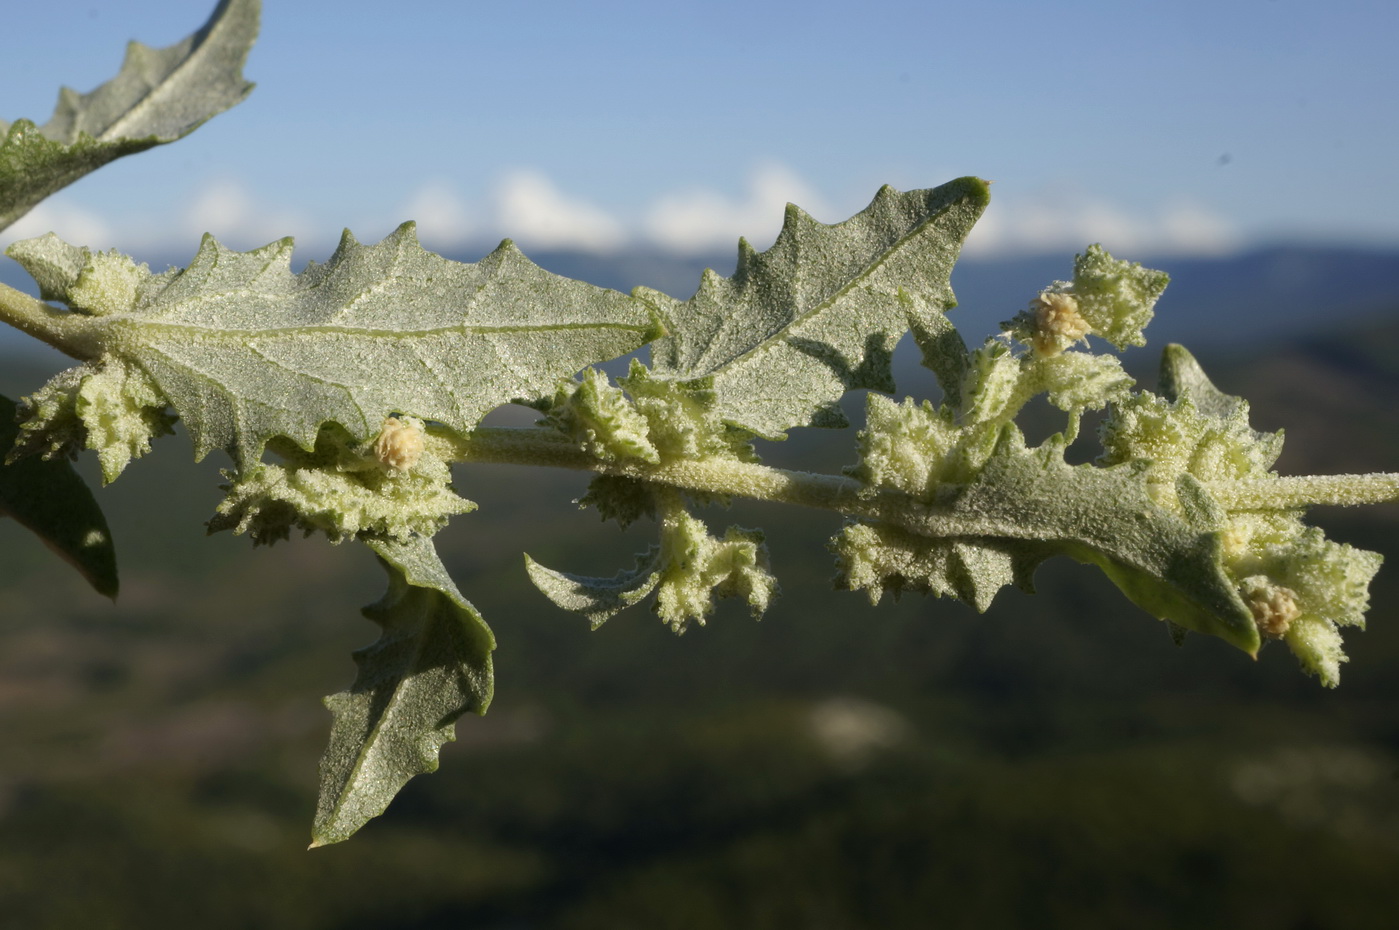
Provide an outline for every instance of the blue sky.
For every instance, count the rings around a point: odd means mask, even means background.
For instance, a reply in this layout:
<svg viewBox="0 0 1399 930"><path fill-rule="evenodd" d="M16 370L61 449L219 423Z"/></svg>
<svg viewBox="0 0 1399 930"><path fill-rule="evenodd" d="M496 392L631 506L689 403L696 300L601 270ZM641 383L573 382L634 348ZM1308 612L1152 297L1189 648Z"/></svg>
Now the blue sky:
<svg viewBox="0 0 1399 930"><path fill-rule="evenodd" d="M993 205L969 248L982 254L1075 249L1096 240L1123 255L1224 252L1268 241L1317 241L1399 246L1398 7L1381 2L980 2L764 2L407 2L400 4L266 1L262 33L245 73L259 85L247 101L177 144L117 162L53 199L5 237L55 230L74 240L160 257L191 253L205 229L240 249L293 233L311 257L326 255L345 225L366 241L378 240L403 219L418 219L425 245L447 251L480 249L509 234L527 251L576 246L606 252L637 246L726 253L742 233L761 248L771 241L789 199L831 223L861 209L881 184L924 188L967 173L993 179ZM50 1L7 10L1 117L47 119L61 82L84 92L116 73L127 38L165 46L201 25L214 0L146 0L131 3Z"/></svg>

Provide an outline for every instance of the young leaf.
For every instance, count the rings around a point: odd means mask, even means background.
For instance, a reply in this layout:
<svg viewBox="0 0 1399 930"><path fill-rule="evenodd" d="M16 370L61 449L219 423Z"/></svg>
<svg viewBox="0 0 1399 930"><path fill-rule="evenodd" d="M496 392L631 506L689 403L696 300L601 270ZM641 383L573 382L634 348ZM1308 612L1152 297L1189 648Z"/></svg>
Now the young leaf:
<svg viewBox="0 0 1399 930"><path fill-rule="evenodd" d="M213 116L242 101L254 86L242 78L242 68L259 28L259 0L222 0L204 27L176 44L158 51L136 41L129 44L121 72L92 92L83 95L64 87L53 115L42 128L27 119L0 125L0 230L10 225L46 197L117 158L182 138Z"/></svg>
<svg viewBox="0 0 1399 930"><path fill-rule="evenodd" d="M612 578L595 578L557 571L543 566L526 554L526 570L534 585L560 608L581 613L587 618L592 629L596 630L610 617L645 598L661 580L661 546L653 546L646 552L638 554L634 568L622 571Z"/></svg>
<svg viewBox="0 0 1399 930"><path fill-rule="evenodd" d="M1253 655L1260 645L1253 617L1224 568L1221 538L1223 514L1196 481L1186 474L1179 487L1180 513L1160 505L1149 491L1145 461L1106 467L1066 464L1060 447L1027 448L1014 424L1004 425L989 456L966 483L932 485L926 509L892 514L887 521L902 533L876 533L849 526L833 543L842 566L842 580L847 587L869 589L873 597L905 587L954 594L983 611L997 588L1012 581L1026 587L1035 564L1055 554L1098 565L1129 598L1156 616L1192 630L1218 636ZM908 534L928 540L915 543Z"/></svg>
<svg viewBox="0 0 1399 930"><path fill-rule="evenodd" d="M780 234L771 249L759 254L741 239L737 272L729 279L706 271L697 294L683 302L641 287L635 293L655 307L668 334L653 344L653 370L657 376L688 382L711 376L717 414L726 422L767 438L779 438L793 426L846 426L836 403L847 390L858 388L893 389L890 360L894 346L913 321L925 329L936 329L942 313L956 304L947 281L963 240L989 201L986 181L964 178L931 190L899 192L885 186L865 210L845 222L827 227L790 205Z"/></svg>
<svg viewBox="0 0 1399 930"><path fill-rule="evenodd" d="M268 438L283 434L310 450L323 423L336 421L358 440L375 434L386 417L401 412L466 433L493 407L553 393L557 381L592 363L630 352L653 337L657 330L645 304L625 295L548 273L532 263L508 240L478 264L456 263L422 249L409 222L376 245L361 245L347 231L331 260L294 275L290 270L291 238L247 252L231 251L207 236L189 268L152 276L143 266L99 266L91 260L61 294L78 312L61 315L52 323L78 356L113 355L144 370L184 421L200 459L215 447L227 449L241 468L257 461ZM71 266L71 247L51 236L15 244L10 253L62 288L61 267Z"/></svg>
<svg viewBox="0 0 1399 930"><path fill-rule="evenodd" d="M1001 588L1014 583L1031 593L1034 570L1048 553L1035 546L1008 540L984 541L926 538L893 526L855 523L846 526L830 543L839 567L838 584L850 590L866 590L872 604L888 593L897 600L906 589L942 597L955 597L984 614Z"/></svg>
<svg viewBox="0 0 1399 930"><path fill-rule="evenodd" d="M369 542L389 576L389 588L381 600L363 610L364 615L384 628L380 640L354 654L360 672L349 689L325 698L335 718L330 741L321 763L321 790L313 831L313 848L345 840L382 811L411 777L437 769L440 746L454 739L454 721L465 712L484 713L492 695L493 681L490 654L495 645L493 635L476 610L463 598L442 565L429 538L417 537L408 542L380 541Z"/></svg>
<svg viewBox="0 0 1399 930"><path fill-rule="evenodd" d="M32 531L57 554L72 565L101 594L114 598L119 590L113 541L103 514L88 487L65 458L46 460L33 456L0 466L0 516L9 516ZM12 449L19 431L14 401L0 395L0 452Z"/></svg>

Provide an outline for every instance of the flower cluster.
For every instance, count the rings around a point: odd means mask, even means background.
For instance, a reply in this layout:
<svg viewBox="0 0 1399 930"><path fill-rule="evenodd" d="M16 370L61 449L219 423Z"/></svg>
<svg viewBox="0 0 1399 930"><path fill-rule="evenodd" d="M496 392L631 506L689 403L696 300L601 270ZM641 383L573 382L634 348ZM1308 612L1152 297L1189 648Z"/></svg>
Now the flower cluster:
<svg viewBox="0 0 1399 930"><path fill-rule="evenodd" d="M414 536L431 536L443 527L451 516L476 509L474 504L458 496L451 486L449 464L425 446L423 424L415 418L388 418L375 441L362 445L333 424L323 429L309 452L287 441L274 446L283 461L279 463L260 463L239 474L225 472L231 483L223 487L227 494L208 525L210 532L226 529L248 534L258 544L270 544L288 537L293 527L309 535L320 532L336 543L355 538L406 540Z"/></svg>

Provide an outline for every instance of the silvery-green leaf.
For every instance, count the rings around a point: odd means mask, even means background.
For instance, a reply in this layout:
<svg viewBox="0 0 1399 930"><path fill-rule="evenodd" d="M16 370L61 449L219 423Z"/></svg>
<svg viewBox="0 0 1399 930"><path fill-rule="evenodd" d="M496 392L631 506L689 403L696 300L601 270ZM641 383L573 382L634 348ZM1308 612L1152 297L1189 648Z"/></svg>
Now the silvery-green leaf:
<svg viewBox="0 0 1399 930"><path fill-rule="evenodd" d="M354 653L359 672L351 688L325 698L335 718L330 741L321 763L320 797L313 829L313 847L343 841L384 810L410 777L437 769L440 746L454 739L454 721L465 712L485 713L493 688L491 657L495 639L477 611L459 593L427 537L417 537L408 542L380 541L369 542L389 576L389 587L382 599L362 612L384 629L379 641Z"/></svg>
<svg viewBox="0 0 1399 930"><path fill-rule="evenodd" d="M190 267L152 276L144 267L91 260L63 297L79 311L55 316L50 324L63 332L71 353L91 357L112 354L145 370L190 431L198 459L217 447L227 449L241 467L257 460L269 438L283 434L310 450L323 423L335 421L361 441L377 433L385 417L400 412L468 433L489 410L513 400L553 394L557 381L590 364L625 354L651 339L657 330L646 304L625 295L548 273L531 262L508 240L477 264L453 262L420 248L410 222L375 245L361 245L347 231L332 259L292 274L290 238L247 252L231 251L207 236ZM52 270L68 260L70 248L52 236L17 244L11 253L23 263Z"/></svg>
<svg viewBox="0 0 1399 930"><path fill-rule="evenodd" d="M1180 515L1155 503L1136 464L1109 468L1067 465L1056 455L1014 452L1009 432L976 480L949 497L948 512L969 515L978 535L997 536L1007 532L1014 539L1043 542L1053 550L1099 566L1126 595L1153 615L1198 632L1218 636L1253 655L1260 641L1252 615L1225 571L1218 526L1198 522L1209 513L1203 504Z"/></svg>
<svg viewBox="0 0 1399 930"><path fill-rule="evenodd" d="M1187 396L1202 414L1224 420L1232 418L1246 401L1239 397L1226 394L1218 389L1208 377L1192 354L1182 345L1171 343L1163 349L1158 378L1158 386L1162 395L1173 402Z"/></svg>
<svg viewBox="0 0 1399 930"><path fill-rule="evenodd" d="M1182 511L1163 508L1152 496L1140 461L1108 468L1064 463L1060 449L1027 449L1017 429L1009 423L1001 431L992 452L970 481L937 486L924 513L897 515L890 520L899 532L890 533L880 522L847 528L835 542L846 585L877 593L908 587L961 598L982 610L999 587L1012 582L1026 588L1035 564L1057 554L1096 565L1133 601L1158 617L1194 631L1215 635L1252 654L1259 648L1259 635L1249 608L1243 602L1225 568L1220 537L1224 515L1194 478L1181 482Z"/></svg>
<svg viewBox="0 0 1399 930"><path fill-rule="evenodd" d="M0 464L0 516L11 517L33 532L56 553L75 568L101 594L114 598L119 588L113 542L103 514L87 485L65 458L43 459L37 456L29 456L9 464ZM15 401L0 396L0 454L13 448L18 432Z"/></svg>
<svg viewBox="0 0 1399 930"><path fill-rule="evenodd" d="M526 570L534 585L560 608L581 613L588 619L592 628L596 629L618 612L641 601L655 588L661 577L661 547L654 546L646 552L639 554L634 568L620 572L611 578L596 578L561 572L547 568L526 555Z"/></svg>
<svg viewBox="0 0 1399 930"><path fill-rule="evenodd" d="M933 372L943 390L946 402L953 408L959 408L962 404L962 385L966 378L971 361L965 342L954 324L945 316L939 315L925 321L914 316L910 320L910 329L921 351L923 365Z"/></svg>
<svg viewBox="0 0 1399 930"><path fill-rule="evenodd" d="M644 288L635 292L654 306L668 334L653 344L653 368L658 376L687 382L711 376L718 415L729 423L762 436L778 438L793 426L844 426L846 421L836 405L846 391L857 388L893 389L890 359L894 346L913 321L930 330L955 302L948 281L962 242L989 200L986 181L964 178L931 190L899 192L885 186L866 210L837 225L822 225L794 206L789 206L781 233L772 248L760 254L740 240L738 268L730 279L707 271L695 296L683 302Z"/></svg>
<svg viewBox="0 0 1399 930"><path fill-rule="evenodd" d="M242 68L259 28L259 0L222 0L204 27L173 46L157 50L135 41L129 44L123 66L115 77L86 95L63 87L53 116L40 128L28 120L0 124L0 230L8 226L46 197L114 159L181 138L213 116L242 101L254 86L242 78Z"/></svg>

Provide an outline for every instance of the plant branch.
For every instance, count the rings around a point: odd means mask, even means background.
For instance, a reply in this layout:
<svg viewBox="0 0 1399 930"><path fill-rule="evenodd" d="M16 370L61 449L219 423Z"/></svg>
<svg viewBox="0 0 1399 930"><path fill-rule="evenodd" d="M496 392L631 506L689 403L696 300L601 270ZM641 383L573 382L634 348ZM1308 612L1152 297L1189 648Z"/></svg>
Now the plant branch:
<svg viewBox="0 0 1399 930"><path fill-rule="evenodd" d="M559 467L628 477L687 490L830 510L848 515L879 519L926 533L938 519L928 506L901 493L886 490L875 495L861 494L862 484L848 477L788 470L734 460L674 461L653 465L642 462L608 463L595 458L564 435L548 428L480 428L464 439L437 434L438 440L449 444L449 456L457 461ZM1399 501L1399 474L1278 477L1264 480L1208 483L1208 489L1223 507L1233 510L1302 508L1311 505L1352 505ZM955 528L944 527L942 532L956 534Z"/></svg>
<svg viewBox="0 0 1399 930"><path fill-rule="evenodd" d="M89 360L100 352L91 338L90 318L46 303L0 282L0 320L79 360Z"/></svg>
<svg viewBox="0 0 1399 930"><path fill-rule="evenodd" d="M1206 485L1220 504L1231 510L1289 509L1315 505L1335 505L1348 506L1399 501L1399 473L1373 473L1359 475L1292 476L1270 478L1261 480L1232 482L1211 482Z"/></svg>

